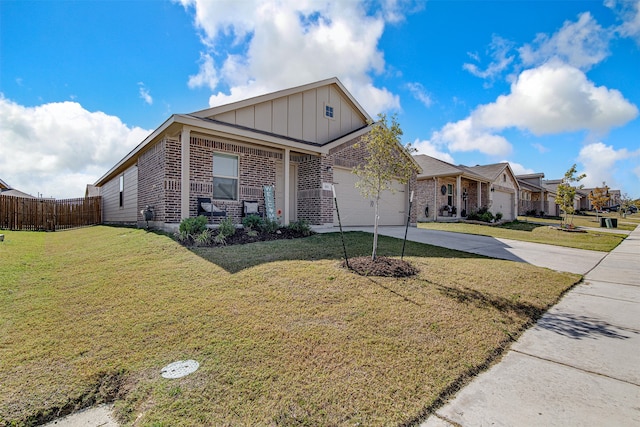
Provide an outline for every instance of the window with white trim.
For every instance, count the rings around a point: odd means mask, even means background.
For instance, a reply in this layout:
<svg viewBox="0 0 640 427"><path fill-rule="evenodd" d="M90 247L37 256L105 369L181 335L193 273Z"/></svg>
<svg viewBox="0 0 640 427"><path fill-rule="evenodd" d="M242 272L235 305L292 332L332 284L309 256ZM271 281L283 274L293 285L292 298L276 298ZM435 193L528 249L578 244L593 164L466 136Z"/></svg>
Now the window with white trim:
<svg viewBox="0 0 640 427"><path fill-rule="evenodd" d="M119 207L123 207L124 203L124 175L121 175L119 179Z"/></svg>
<svg viewBox="0 0 640 427"><path fill-rule="evenodd" d="M234 155L219 153L213 153L213 199L220 200L238 200L238 182L239 170L238 172L239 163L238 156Z"/></svg>
<svg viewBox="0 0 640 427"><path fill-rule="evenodd" d="M447 203L449 206L453 206L453 184L448 184L447 187Z"/></svg>

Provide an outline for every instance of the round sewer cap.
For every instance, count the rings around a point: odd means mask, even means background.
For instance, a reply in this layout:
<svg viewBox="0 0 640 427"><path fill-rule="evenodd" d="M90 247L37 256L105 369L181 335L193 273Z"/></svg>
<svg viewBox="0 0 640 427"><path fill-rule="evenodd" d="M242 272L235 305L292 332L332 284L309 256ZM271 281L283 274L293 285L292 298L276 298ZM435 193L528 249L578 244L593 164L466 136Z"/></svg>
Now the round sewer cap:
<svg viewBox="0 0 640 427"><path fill-rule="evenodd" d="M170 364L161 369L161 375L163 378L174 379L183 377L192 373L196 371L199 367L199 363L194 360L188 360L184 361L177 361Z"/></svg>

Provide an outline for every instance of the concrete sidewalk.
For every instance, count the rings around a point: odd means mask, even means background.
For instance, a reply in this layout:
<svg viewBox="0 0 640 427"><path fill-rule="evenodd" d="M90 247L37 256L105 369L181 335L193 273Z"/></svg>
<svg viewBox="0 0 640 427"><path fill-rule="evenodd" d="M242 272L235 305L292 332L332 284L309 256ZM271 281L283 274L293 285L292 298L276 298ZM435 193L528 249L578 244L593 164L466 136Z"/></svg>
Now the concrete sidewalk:
<svg viewBox="0 0 640 427"><path fill-rule="evenodd" d="M573 289L514 344L501 361L479 376L425 422L420 427L465 426L574 426L597 425L640 426L640 226L621 243L586 275L584 283Z"/></svg>

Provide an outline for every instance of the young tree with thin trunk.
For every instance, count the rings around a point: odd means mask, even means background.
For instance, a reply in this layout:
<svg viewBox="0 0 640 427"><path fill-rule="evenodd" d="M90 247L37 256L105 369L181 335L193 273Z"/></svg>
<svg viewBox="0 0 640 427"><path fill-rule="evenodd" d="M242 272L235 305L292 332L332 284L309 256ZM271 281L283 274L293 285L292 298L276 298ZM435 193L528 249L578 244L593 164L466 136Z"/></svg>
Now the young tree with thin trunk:
<svg viewBox="0 0 640 427"><path fill-rule="evenodd" d="M589 200L596 211L596 219L599 223L599 213L604 206L606 206L610 199L609 192L609 188L604 181L602 187L597 187L592 190L588 196Z"/></svg>
<svg viewBox="0 0 640 427"><path fill-rule="evenodd" d="M568 215L571 215L575 213L574 201L577 189L584 187L581 185L577 187L571 184L578 182L586 177L586 173L576 177L577 170L575 163L565 174L560 185L557 188L557 196L556 201L564 215L563 222L563 226L567 226ZM572 225L573 215L570 224Z"/></svg>
<svg viewBox="0 0 640 427"><path fill-rule="evenodd" d="M367 153L367 160L352 171L360 178L356 185L363 197L371 197L374 202L374 238L372 254L372 260L376 260L377 252L379 216L379 204L384 191L395 191L391 184L396 180L403 184L408 183L417 168L411 160L412 147L408 146L401 146L400 137L403 133L395 114L391 118L391 124L387 122L386 114L378 114L379 121L374 125L369 133L362 137L360 142L356 146L362 147Z"/></svg>

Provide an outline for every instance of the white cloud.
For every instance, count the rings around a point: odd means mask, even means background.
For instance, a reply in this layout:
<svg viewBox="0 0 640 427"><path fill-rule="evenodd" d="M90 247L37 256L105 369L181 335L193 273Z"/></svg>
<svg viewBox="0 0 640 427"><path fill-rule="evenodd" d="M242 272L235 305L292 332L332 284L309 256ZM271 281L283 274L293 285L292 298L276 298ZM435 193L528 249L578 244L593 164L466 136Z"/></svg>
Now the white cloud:
<svg viewBox="0 0 640 427"><path fill-rule="evenodd" d="M276 2L180 0L185 9L195 11L194 23L202 33L202 39L209 50L201 60L200 71L188 79L190 87L207 86L215 92L208 103L212 106L235 101L268 92L336 76L340 79L372 116L383 111L400 108L399 97L385 88L378 88L373 85L370 73L382 73L385 68L384 55L377 47L386 23L401 21L404 2L390 0L381 4L381 9L372 15L365 10L364 3L352 1L336 2L317 2L310 0L284 0ZM224 89L218 86L225 83Z"/></svg>
<svg viewBox="0 0 640 427"><path fill-rule="evenodd" d="M148 104L148 105L152 105L153 103L153 99L151 96L149 91L145 86L143 82L139 82L138 84L139 88L139 92L140 98L144 100L144 102ZM74 97L71 98L74 99Z"/></svg>
<svg viewBox="0 0 640 427"><path fill-rule="evenodd" d="M414 97L419 101L426 107L430 107L433 102L430 96L425 89L422 84L415 82L407 83L407 87Z"/></svg>
<svg viewBox="0 0 640 427"><path fill-rule="evenodd" d="M579 15L577 22L566 21L561 29L550 37L545 34L538 34L532 44L525 45L519 49L520 57L524 66L537 66L555 58L572 66L584 70L588 70L594 65L599 63L609 55L609 43L612 37L612 32L601 27L588 11Z"/></svg>
<svg viewBox="0 0 640 427"><path fill-rule="evenodd" d="M414 154L418 155L421 154L427 155L444 161L453 164L455 163L454 158L448 153L440 150L439 146L427 140L421 140L417 139L412 143L412 147L417 150Z"/></svg>
<svg viewBox="0 0 640 427"><path fill-rule="evenodd" d="M214 61L210 54L201 53L200 59L199 72L195 75L189 76L188 85L189 88L208 87L212 90L214 90L218 84L219 80L218 74L215 68Z"/></svg>
<svg viewBox="0 0 640 427"><path fill-rule="evenodd" d="M604 4L613 9L619 14L623 22L620 26L616 28L616 31L620 36L634 39L640 46L640 0L621 0L617 1L613 0L608 0Z"/></svg>
<svg viewBox="0 0 640 427"><path fill-rule="evenodd" d="M486 154L496 156L505 156L510 154L512 150L512 146L504 137L490 133L482 124L475 121L472 116L454 123L448 123L439 131L434 133L431 140L438 145L447 147L449 151L456 152L479 151Z"/></svg>
<svg viewBox="0 0 640 427"><path fill-rule="evenodd" d="M530 131L537 135L586 130L603 133L614 127L623 125L638 116L638 108L625 99L619 91L601 86L597 87L578 69L559 62L553 62L522 72L516 82L511 85L511 94L498 97L496 102L479 107L473 114L473 118L487 128L502 129L513 127Z"/></svg>
<svg viewBox="0 0 640 427"><path fill-rule="evenodd" d="M513 63L515 56L513 55L509 55L509 53L513 48L513 43L501 37L494 35L491 43L489 46L489 53L492 59L492 61L485 70L481 70L476 64L467 63L463 64L463 68L472 74L480 78L492 80L498 76ZM480 56L476 53L468 53L469 56L477 62L480 62Z"/></svg>
<svg viewBox="0 0 640 427"><path fill-rule="evenodd" d="M501 162L507 162L509 163L511 168L515 175L523 175L536 173L533 169L527 168L521 164L510 161L504 160Z"/></svg>
<svg viewBox="0 0 640 427"><path fill-rule="evenodd" d="M130 129L118 117L110 116L102 112L91 112L84 109L79 103L73 102L50 103L34 107L26 107L0 96L0 169L3 179L14 188L34 195L41 193L47 197L66 198L83 196L87 184L95 182L98 178L148 135L150 131L135 127Z"/></svg>
<svg viewBox="0 0 640 427"><path fill-rule="evenodd" d="M584 146L579 153L578 161L585 167L583 171L587 176L580 182L587 187L594 187L600 185L604 182L613 187L618 186L613 176L616 169L616 164L620 161L640 156L640 149L633 152L631 152L624 148L619 150L614 149L614 147L601 142L597 142Z"/></svg>
<svg viewBox="0 0 640 427"><path fill-rule="evenodd" d="M534 144L530 144L541 154L543 154L549 151L549 149L541 144L539 143L532 143Z"/></svg>

